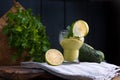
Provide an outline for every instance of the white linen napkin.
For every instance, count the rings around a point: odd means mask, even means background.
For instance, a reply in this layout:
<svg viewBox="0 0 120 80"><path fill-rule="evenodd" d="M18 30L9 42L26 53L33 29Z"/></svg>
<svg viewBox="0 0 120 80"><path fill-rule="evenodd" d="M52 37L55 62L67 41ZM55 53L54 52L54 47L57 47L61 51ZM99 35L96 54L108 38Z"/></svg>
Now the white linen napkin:
<svg viewBox="0 0 120 80"><path fill-rule="evenodd" d="M60 77L65 79L72 80L112 80L112 78L114 78L116 76L120 75L120 67L113 64L105 63L107 62L95 63L86 62L74 63L64 63L61 65L57 66L53 66L49 65L46 63L30 62L22 62L21 65L22 66L30 68L40 68L52 74Z"/></svg>

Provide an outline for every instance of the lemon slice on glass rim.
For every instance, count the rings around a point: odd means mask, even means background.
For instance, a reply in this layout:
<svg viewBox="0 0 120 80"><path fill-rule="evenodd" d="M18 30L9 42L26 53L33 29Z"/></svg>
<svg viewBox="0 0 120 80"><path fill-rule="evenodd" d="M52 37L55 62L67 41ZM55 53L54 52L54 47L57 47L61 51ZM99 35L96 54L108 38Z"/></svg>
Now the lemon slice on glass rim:
<svg viewBox="0 0 120 80"><path fill-rule="evenodd" d="M88 34L89 30L89 27L87 23L83 20L80 20L76 21L73 25L73 30L72 28L73 32L73 36L84 37Z"/></svg>
<svg viewBox="0 0 120 80"><path fill-rule="evenodd" d="M55 49L49 49L45 54L45 58L47 63L54 66L57 66L63 63L64 59L63 55L62 54L59 50Z"/></svg>

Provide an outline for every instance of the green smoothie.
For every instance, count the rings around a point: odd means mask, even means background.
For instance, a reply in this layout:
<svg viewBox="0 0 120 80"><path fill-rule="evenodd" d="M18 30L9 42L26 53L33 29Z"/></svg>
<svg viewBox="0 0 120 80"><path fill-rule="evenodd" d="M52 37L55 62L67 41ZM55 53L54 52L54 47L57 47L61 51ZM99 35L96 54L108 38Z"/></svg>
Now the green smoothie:
<svg viewBox="0 0 120 80"><path fill-rule="evenodd" d="M69 62L73 62L77 60L79 55L79 50L83 44L84 40L79 39L81 40L79 40L74 38L64 38L60 43L62 47L64 52L63 51L64 59L64 60Z"/></svg>

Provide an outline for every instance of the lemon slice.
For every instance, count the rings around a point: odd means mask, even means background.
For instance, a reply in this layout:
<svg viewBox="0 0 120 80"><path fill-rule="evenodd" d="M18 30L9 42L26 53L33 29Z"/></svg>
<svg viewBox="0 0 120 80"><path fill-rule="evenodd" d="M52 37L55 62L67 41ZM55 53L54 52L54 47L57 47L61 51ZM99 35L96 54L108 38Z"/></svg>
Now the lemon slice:
<svg viewBox="0 0 120 80"><path fill-rule="evenodd" d="M56 49L50 49L46 52L45 56L46 62L51 65L56 66L62 64L62 63L64 60L62 53Z"/></svg>
<svg viewBox="0 0 120 80"><path fill-rule="evenodd" d="M89 31L89 27L87 23L86 22L82 20L80 20L76 21L73 25L73 36L76 36L83 37L87 35Z"/></svg>

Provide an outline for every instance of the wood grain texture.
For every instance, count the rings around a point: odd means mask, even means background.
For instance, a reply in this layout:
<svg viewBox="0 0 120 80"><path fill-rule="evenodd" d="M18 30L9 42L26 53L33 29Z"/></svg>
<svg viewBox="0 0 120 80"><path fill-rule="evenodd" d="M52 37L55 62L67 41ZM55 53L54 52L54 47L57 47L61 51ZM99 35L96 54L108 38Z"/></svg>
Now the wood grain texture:
<svg viewBox="0 0 120 80"><path fill-rule="evenodd" d="M12 55L16 53L16 49L12 48L9 47L8 43L8 39L6 35L4 35L2 31L4 26L7 24L7 13L11 12L14 13L17 11L15 7L19 7L24 9L24 7L22 7L22 5L18 2L17 1L15 6L15 4L3 15L0 19L0 66L7 66L20 65L20 62L23 61L25 54L26 56L26 51L21 58L16 61L13 61L12 59Z"/></svg>
<svg viewBox="0 0 120 80"><path fill-rule="evenodd" d="M19 66L1 66L0 69L0 80L7 80L5 79L12 80L66 80L51 74L41 69L37 69L33 68L34 69L30 68L27 68ZM113 78L113 80L120 80L120 76Z"/></svg>
<svg viewBox="0 0 120 80"><path fill-rule="evenodd" d="M62 79L58 77L48 73L48 72L45 71L41 69L33 69L17 66L1 66L0 69L0 78L12 80L27 80L40 79L41 80L42 79L47 80L51 79L49 80L55 79L60 80Z"/></svg>
<svg viewBox="0 0 120 80"><path fill-rule="evenodd" d="M113 78L113 80L120 80L120 76L116 76L118 77Z"/></svg>

